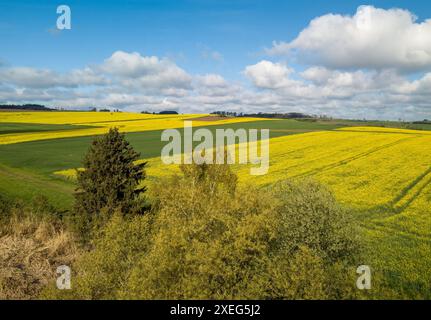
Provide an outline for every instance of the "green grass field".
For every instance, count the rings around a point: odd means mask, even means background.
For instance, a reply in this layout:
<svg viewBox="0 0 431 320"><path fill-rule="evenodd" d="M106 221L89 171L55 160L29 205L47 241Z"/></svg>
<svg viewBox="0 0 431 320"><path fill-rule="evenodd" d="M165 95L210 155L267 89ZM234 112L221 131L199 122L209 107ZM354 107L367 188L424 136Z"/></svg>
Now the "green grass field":
<svg viewBox="0 0 431 320"><path fill-rule="evenodd" d="M85 129L90 128L89 126L62 124L63 125L51 124L45 124L23 123L0 123L0 135L2 134L25 133L38 132L57 131L62 130L81 129Z"/></svg>

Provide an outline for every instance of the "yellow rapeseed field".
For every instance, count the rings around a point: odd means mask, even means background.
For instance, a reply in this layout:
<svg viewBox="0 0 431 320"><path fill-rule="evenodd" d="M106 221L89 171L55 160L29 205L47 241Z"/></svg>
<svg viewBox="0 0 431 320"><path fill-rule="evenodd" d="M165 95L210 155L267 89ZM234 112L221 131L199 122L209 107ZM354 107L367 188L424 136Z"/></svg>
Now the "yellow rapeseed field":
<svg viewBox="0 0 431 320"><path fill-rule="evenodd" d="M163 115L143 114L116 112L0 112L0 123L19 123L69 125L89 126L83 129L81 128L66 130L47 131L47 132L16 133L4 134L0 135L0 144L7 144L38 140L53 139L72 137L97 135L106 133L112 127L117 127L123 132L136 132L167 129L172 128L182 128L184 120L192 120L195 127L200 126L204 126L219 125L229 123L247 122L266 119L246 118L228 118L215 121L203 121L198 119L209 116L200 114L174 115Z"/></svg>

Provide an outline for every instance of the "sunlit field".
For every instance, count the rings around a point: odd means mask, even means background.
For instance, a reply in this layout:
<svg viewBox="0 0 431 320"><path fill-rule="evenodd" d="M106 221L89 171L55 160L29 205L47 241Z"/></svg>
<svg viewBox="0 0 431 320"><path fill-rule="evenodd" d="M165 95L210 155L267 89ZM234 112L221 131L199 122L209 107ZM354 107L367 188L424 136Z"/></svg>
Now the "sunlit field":
<svg viewBox="0 0 431 320"><path fill-rule="evenodd" d="M146 185L150 188L154 181L179 172L178 165L162 165L160 158L160 128L182 128L184 120L192 120L194 126L238 127L242 126L274 129L270 141L270 165L268 174L260 176L251 176L249 172L250 165L233 165L233 171L238 174L240 184L253 184L261 188L271 188L274 183L286 179L314 179L329 187L334 193L337 199L361 225L366 255L365 264L372 266L377 278L385 278L390 287L378 288L371 295L377 297L431 297L429 286L431 282L431 169L429 162L431 151L431 131L407 129L357 126L342 127L337 125L325 127L318 124L276 120L269 121L247 118L231 118L214 121L194 121L204 115L149 115L118 113L36 112L8 113L0 113L0 121L4 131L0 135L1 148L0 179L2 190L15 190L14 197L38 195L38 191L53 195L54 200L60 200L70 205L75 183L76 169L80 168L79 159L88 146L92 136L106 132L108 128L115 126L124 132L143 132L141 136L129 135L133 142L147 137L144 144L134 143L144 152L142 159L148 160ZM26 181L24 186L19 181Z"/></svg>

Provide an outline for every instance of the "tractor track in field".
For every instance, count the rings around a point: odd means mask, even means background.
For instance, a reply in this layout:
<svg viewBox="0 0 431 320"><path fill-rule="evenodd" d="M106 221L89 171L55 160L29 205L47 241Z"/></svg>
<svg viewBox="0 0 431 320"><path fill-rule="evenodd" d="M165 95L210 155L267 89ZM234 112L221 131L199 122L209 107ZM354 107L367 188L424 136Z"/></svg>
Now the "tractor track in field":
<svg viewBox="0 0 431 320"><path fill-rule="evenodd" d="M422 192L431 182L431 166L409 184L391 201L391 205L396 213L400 213L404 211ZM422 182L422 180L426 182L416 191L413 194L404 204L398 206L405 198L409 196L410 191L412 191L416 186Z"/></svg>
<svg viewBox="0 0 431 320"><path fill-rule="evenodd" d="M401 214L422 194L423 190L430 186L431 182L431 167L430 167L411 182L404 188L401 191L395 198L386 204L371 208L368 211L370 214L363 216L369 218L378 217L379 219L383 219L395 216ZM419 184L424 181L426 182L409 197L409 192L411 191ZM402 203L405 198L409 198L403 203Z"/></svg>
<svg viewBox="0 0 431 320"><path fill-rule="evenodd" d="M392 226L383 225L380 223L373 223L375 224L369 225L364 226L364 228L372 231L377 231L394 234L404 237L409 238L415 238L419 240L429 242L431 243L431 237L428 237L422 234L416 233L411 231L401 230L396 228Z"/></svg>
<svg viewBox="0 0 431 320"><path fill-rule="evenodd" d="M292 176L292 178L297 178L311 176L317 173L321 173L347 164L359 159L369 156L369 155L380 151L394 146L405 141L413 139L412 136L408 138L404 138L375 148L344 159L315 169L311 170L307 172Z"/></svg>

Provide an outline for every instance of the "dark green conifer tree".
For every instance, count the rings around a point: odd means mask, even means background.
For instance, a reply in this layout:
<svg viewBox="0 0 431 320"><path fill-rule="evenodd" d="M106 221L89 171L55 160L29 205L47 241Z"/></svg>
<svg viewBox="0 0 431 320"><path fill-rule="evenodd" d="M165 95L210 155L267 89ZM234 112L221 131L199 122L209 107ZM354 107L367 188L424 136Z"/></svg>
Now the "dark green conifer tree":
<svg viewBox="0 0 431 320"><path fill-rule="evenodd" d="M89 226L105 222L111 217L114 212L121 212L123 215L143 213L145 207L142 195L147 189L139 184L145 179L145 170L146 162L136 163L139 158L140 154L134 150L123 134L119 132L118 128L113 128L106 134L94 140L83 160L83 164L84 170L78 171L77 176L78 187L75 194L75 208L76 214L79 218L81 232L85 232Z"/></svg>

